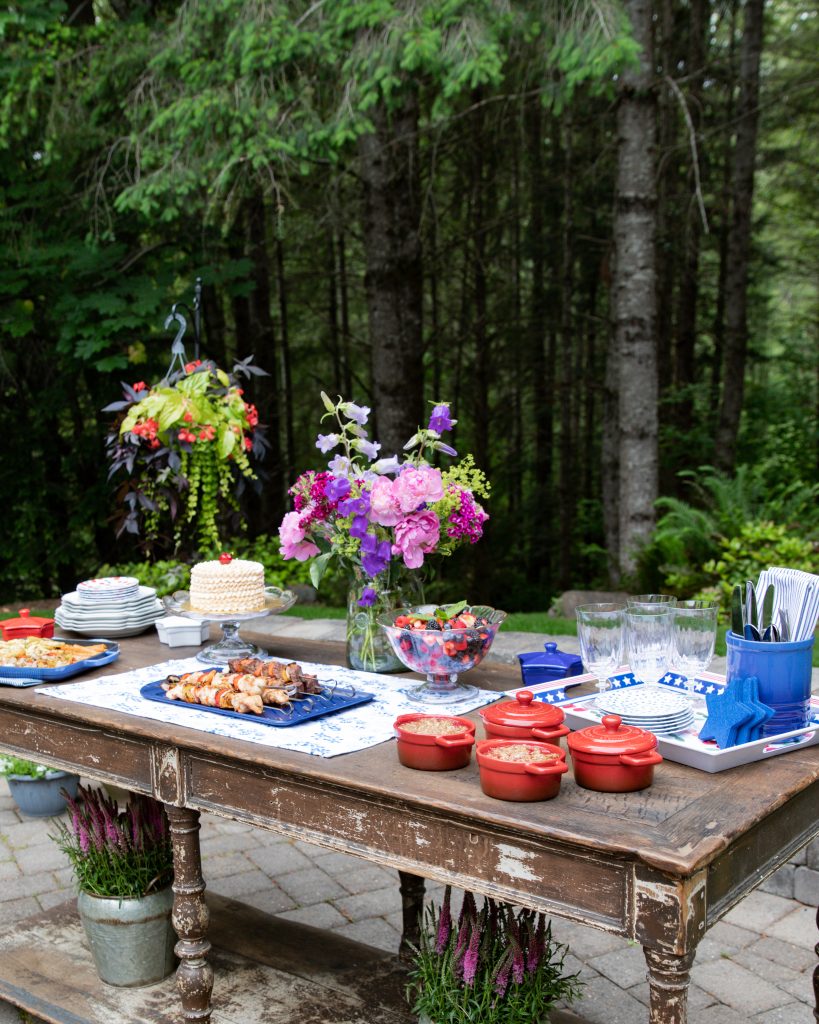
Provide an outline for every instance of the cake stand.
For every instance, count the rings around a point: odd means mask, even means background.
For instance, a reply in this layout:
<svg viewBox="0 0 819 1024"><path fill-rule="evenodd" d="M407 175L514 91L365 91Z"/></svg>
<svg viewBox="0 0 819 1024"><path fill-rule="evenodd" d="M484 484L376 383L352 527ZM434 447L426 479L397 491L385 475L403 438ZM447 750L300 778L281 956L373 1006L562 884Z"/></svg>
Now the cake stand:
<svg viewBox="0 0 819 1024"><path fill-rule="evenodd" d="M210 664L225 666L232 659L252 657L267 653L239 636L239 628L244 622L262 618L288 610L297 600L296 595L291 591L270 586L265 588L265 609L251 612L225 612L204 614L192 609L190 605L190 595L188 591L178 591L162 600L169 613L183 616L198 622L219 622L224 636L219 642L204 649L197 656L197 660Z"/></svg>

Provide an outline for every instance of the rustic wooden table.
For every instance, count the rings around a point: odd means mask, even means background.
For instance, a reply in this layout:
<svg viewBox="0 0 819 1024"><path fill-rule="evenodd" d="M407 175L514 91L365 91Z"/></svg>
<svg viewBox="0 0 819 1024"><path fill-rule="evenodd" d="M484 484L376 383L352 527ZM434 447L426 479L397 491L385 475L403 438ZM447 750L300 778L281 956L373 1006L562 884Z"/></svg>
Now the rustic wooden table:
<svg viewBox="0 0 819 1024"><path fill-rule="evenodd" d="M391 742L329 760L242 742L9 688L0 690L0 748L159 798L167 805L173 837L176 870L174 924L179 937L177 982L186 1021L209 1021L213 974L208 962L208 923L198 837L200 811L205 810L399 869L409 923L423 890L413 881L418 875L567 918L634 939L644 947L650 986L649 1024L685 1024L689 974L697 944L709 926L819 831L819 747L712 775L666 761L657 771L652 789L632 794L605 794L579 789L567 774L557 800L531 804L499 802L481 794L476 766L446 774L414 772L399 765ZM168 650L153 634L123 641L121 659L97 673L109 674L193 653L190 649ZM341 644L255 637L275 656L340 664L345 653ZM512 666L491 665L474 670L470 681L499 691L518 684L519 676ZM819 967L814 979L819 1005Z"/></svg>

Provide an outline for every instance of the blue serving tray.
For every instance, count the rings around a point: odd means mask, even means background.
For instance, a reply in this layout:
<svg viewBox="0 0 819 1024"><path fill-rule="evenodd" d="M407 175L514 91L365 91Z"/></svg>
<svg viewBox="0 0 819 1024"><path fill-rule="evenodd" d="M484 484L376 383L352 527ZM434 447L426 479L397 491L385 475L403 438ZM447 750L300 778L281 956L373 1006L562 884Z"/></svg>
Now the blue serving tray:
<svg viewBox="0 0 819 1024"><path fill-rule="evenodd" d="M352 696L346 688L326 699L315 697L293 702L292 711L288 712L283 709L265 706L262 715L258 715L169 699L162 687L163 680L144 685L140 690L140 694L147 699L173 706L208 712L256 723L276 727L288 727L339 712L351 707L366 703L374 699L374 694L355 690Z"/></svg>
<svg viewBox="0 0 819 1024"><path fill-rule="evenodd" d="M58 640L77 646L89 646L101 643L106 644L106 650L97 655L76 662L70 665L54 668L14 667L0 665L0 685L30 686L45 682L57 682L65 680L83 672L99 668L116 660L120 653L119 644L109 640L99 639L69 640L59 637L48 638Z"/></svg>

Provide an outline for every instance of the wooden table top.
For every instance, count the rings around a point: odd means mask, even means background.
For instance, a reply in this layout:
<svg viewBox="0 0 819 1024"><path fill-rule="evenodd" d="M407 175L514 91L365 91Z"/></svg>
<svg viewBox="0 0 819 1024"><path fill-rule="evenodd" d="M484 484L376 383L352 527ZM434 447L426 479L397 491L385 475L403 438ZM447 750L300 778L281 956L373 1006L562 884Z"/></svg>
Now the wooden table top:
<svg viewBox="0 0 819 1024"><path fill-rule="evenodd" d="M393 742L330 759L239 741L49 697L42 690L0 688L0 708L37 713L38 718L60 719L120 733L136 740L158 742L268 770L334 789L340 795L348 789L373 800L439 814L453 820L474 821L516 831L521 837L588 849L617 858L635 859L662 871L686 877L710 863L735 840L811 787L819 797L819 747L809 748L711 775L667 760L656 769L653 787L637 793L605 794L578 788L569 774L564 777L558 798L532 804L497 801L482 795L475 758L467 769L448 773L426 773L406 769L398 763ZM85 680L192 654L189 648L169 649L152 633L122 641L120 659L91 675L76 677ZM256 636L273 656L338 664L344 661L343 644ZM501 691L519 684L518 668L496 663L479 667L470 674L470 680L480 686Z"/></svg>

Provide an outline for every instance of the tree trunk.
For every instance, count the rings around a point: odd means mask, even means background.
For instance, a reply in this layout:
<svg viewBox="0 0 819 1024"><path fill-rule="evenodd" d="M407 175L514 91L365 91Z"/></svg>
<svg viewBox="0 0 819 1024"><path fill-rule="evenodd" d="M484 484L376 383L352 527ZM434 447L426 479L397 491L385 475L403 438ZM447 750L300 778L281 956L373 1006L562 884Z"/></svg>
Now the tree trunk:
<svg viewBox="0 0 819 1024"><path fill-rule="evenodd" d="M281 375L282 412L284 419L284 482L287 487L295 480L295 450L293 413L294 393L291 369L288 307L283 245L282 238L277 238L275 243L276 253L276 274L280 329L282 370Z"/></svg>
<svg viewBox="0 0 819 1024"><path fill-rule="evenodd" d="M561 272L560 281L560 440L559 444L560 464L558 487L559 527L560 546L558 582L562 589L568 589L572 582L573 540L579 455L576 442L574 408L577 398L575 393L579 378L574 371L573 362L575 355L572 312L573 270L573 242L572 129L570 118L566 116L563 134L562 207L560 253Z"/></svg>
<svg viewBox="0 0 819 1024"><path fill-rule="evenodd" d="M674 386L677 393L674 419L677 437L684 443L694 427L694 404L692 391L695 379L695 349L697 330L697 310L699 290L699 258L702 229L701 216L696 193L696 177L692 163L689 180L691 190L685 219L684 254L678 299L677 324L674 365ZM690 9L689 42L687 61L688 92L687 103L692 130L698 143L698 153L702 153L702 143L698 137L702 116L704 66L708 27L708 0L692 0ZM684 460L678 445L679 456L674 465L675 472L683 468Z"/></svg>
<svg viewBox="0 0 819 1024"><path fill-rule="evenodd" d="M748 337L747 310L748 277L757 132L758 124L759 72L762 45L764 0L746 0L741 53L738 116L732 175L732 219L729 233L725 288L725 304L726 326L722 397L716 435L715 464L724 471L732 472L735 464L737 438L744 395L744 379Z"/></svg>
<svg viewBox="0 0 819 1024"><path fill-rule="evenodd" d="M363 235L366 258L365 284L372 355L373 404L376 411L378 436L383 446L382 456L400 452L405 441L414 433L422 418L423 367L422 338L422 272L420 226L420 185L418 139L418 97L414 89L406 89L401 106L389 112L382 99L370 112L375 130L359 140L360 170L364 185Z"/></svg>
<svg viewBox="0 0 819 1024"><path fill-rule="evenodd" d="M656 257L655 253L656 209L656 96L653 90L652 13L650 0L628 0L626 7L635 37L642 47L639 66L625 68L620 79L617 115L618 155L614 220L615 265L612 294L615 342L618 365L619 567L625 573L634 572L638 547L649 538L654 522L654 503L658 494L658 399L656 333Z"/></svg>

